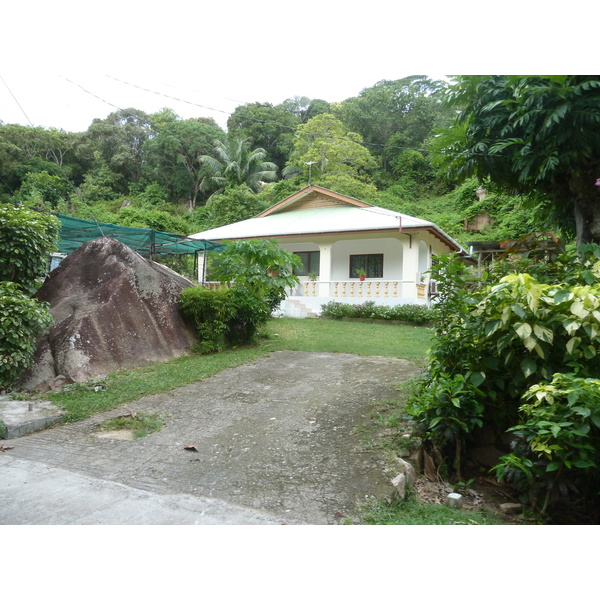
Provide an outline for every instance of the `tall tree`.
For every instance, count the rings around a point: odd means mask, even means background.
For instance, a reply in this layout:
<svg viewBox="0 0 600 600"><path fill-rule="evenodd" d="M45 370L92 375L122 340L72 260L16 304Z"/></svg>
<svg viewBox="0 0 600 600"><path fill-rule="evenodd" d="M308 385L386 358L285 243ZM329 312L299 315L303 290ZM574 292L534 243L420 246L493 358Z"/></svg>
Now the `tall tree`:
<svg viewBox="0 0 600 600"><path fill-rule="evenodd" d="M443 87L442 82L431 80L424 76L413 76L398 80L383 80L371 87L363 89L358 97L350 98L335 106L333 112L350 130L358 132L376 155L381 156L383 169L387 169L389 161L405 148L420 150L424 142L431 134L434 127L441 124L444 114L438 94ZM384 152L385 145L397 146Z"/></svg>
<svg viewBox="0 0 600 600"><path fill-rule="evenodd" d="M266 151L268 160L275 163L279 170L283 169L293 147L294 136L296 128L300 121L296 115L281 106L274 106L268 103L257 103L238 106L227 122L227 128L229 133L248 139L252 147L260 147Z"/></svg>
<svg viewBox="0 0 600 600"><path fill-rule="evenodd" d="M123 187L115 191L122 193L127 193L129 183L137 183L141 180L143 159L142 151L145 142L156 133L152 125L149 115L140 110L129 108L111 113L105 120L95 119L86 132L79 148L80 156L88 161L90 169L106 166L115 173L121 176Z"/></svg>
<svg viewBox="0 0 600 600"><path fill-rule="evenodd" d="M157 135L146 141L144 148L145 163L144 172L148 178L161 184L168 191L172 201L175 202L184 197L191 211L201 199L201 181L209 173L201 160L202 156L210 152L216 139L225 139L225 134L213 119L194 119L182 120L176 119L160 124Z"/></svg>
<svg viewBox="0 0 600 600"><path fill-rule="evenodd" d="M245 183L254 192L258 192L263 181L275 181L277 177L277 167L274 163L265 161L266 153L264 149L260 148L251 149L249 141L229 134L224 142L220 140L215 141L213 148L213 155L203 155L200 160L208 169L210 174L205 177L201 184L201 191L216 191L224 189L228 184L239 185Z"/></svg>
<svg viewBox="0 0 600 600"><path fill-rule="evenodd" d="M322 114L329 113L331 108L329 103L320 99L313 99L303 96L302 97L296 96L287 99L278 106L282 108L296 116L300 124L305 124L312 118Z"/></svg>
<svg viewBox="0 0 600 600"><path fill-rule="evenodd" d="M310 171L313 175L349 175L358 179L368 177L368 173L375 167L375 163L370 153L362 144L362 137L357 133L348 130L341 121L330 114L321 114L311 119L304 125L299 126L293 152L285 172L302 172L306 174Z"/></svg>
<svg viewBox="0 0 600 600"><path fill-rule="evenodd" d="M56 129L45 129L41 127L22 126L13 124L5 125L0 124L0 198L5 198L18 190L28 173L37 173L46 172L52 175L60 177L64 180L71 179L76 183L80 182L83 176L82 166L75 156L74 149L79 139L79 134L69 133Z"/></svg>
<svg viewBox="0 0 600 600"><path fill-rule="evenodd" d="M498 187L513 193L527 194L540 213L551 218L564 233L575 232L577 243L600 242L600 188L595 185L600 174L600 76L459 76L448 92L448 104L461 110L452 127L442 130L436 142L439 163L451 176L461 178L474 175L483 180L489 177Z"/></svg>

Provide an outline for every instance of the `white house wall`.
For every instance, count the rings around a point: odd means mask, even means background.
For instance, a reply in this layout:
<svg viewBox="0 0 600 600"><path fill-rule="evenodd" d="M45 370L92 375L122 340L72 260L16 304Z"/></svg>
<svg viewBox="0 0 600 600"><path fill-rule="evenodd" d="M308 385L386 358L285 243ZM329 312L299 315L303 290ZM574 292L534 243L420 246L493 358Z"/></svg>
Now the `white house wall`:
<svg viewBox="0 0 600 600"><path fill-rule="evenodd" d="M381 238L379 239L347 240L335 242L332 247L333 261L331 276L332 280L345 280L349 279L349 274L350 256L358 254L384 254L383 267L383 280L389 280L402 279L402 260L403 250L401 241L393 238Z"/></svg>

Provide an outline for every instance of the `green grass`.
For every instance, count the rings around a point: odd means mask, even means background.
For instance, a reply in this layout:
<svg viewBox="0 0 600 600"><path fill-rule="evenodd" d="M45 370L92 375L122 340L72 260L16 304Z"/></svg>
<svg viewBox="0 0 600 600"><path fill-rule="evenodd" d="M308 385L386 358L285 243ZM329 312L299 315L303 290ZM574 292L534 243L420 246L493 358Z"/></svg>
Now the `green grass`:
<svg viewBox="0 0 600 600"><path fill-rule="evenodd" d="M130 415L117 417L108 420L102 423L99 428L104 431L127 430L132 431L134 439L139 439L160 430L166 425L162 415L140 413Z"/></svg>
<svg viewBox="0 0 600 600"><path fill-rule="evenodd" d="M162 392L215 375L225 369L235 367L252 361L272 351L283 350L348 353L366 356L377 355L403 358L423 364L432 333L427 328L398 325L349 322L328 320L279 318L270 320L256 346L233 349L212 355L193 355L131 371L122 371L112 374L102 381L103 391L96 392L94 383L74 384L50 395L53 403L67 411L66 421L77 421L147 395Z"/></svg>
<svg viewBox="0 0 600 600"><path fill-rule="evenodd" d="M374 499L361 507L361 522L368 525L501 525L506 523L496 515L485 512L458 510L439 504L423 504L411 499L390 501Z"/></svg>
<svg viewBox="0 0 600 600"><path fill-rule="evenodd" d="M269 322L268 331L272 337L275 333L280 337L269 340L269 347L274 350L296 350L316 352L348 353L364 356L371 356L375 355L402 358L423 364L432 339L432 330L425 327L398 325L386 323L369 323L334 320L277 318Z"/></svg>

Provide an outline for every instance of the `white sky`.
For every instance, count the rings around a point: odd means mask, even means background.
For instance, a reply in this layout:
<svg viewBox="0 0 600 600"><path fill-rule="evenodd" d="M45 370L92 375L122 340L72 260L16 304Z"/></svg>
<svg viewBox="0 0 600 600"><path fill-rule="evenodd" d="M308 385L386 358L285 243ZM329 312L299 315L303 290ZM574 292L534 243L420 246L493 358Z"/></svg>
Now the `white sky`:
<svg viewBox="0 0 600 600"><path fill-rule="evenodd" d="M167 105L184 118L210 116L224 127L228 116L239 104L258 101L276 104L295 95L336 102L355 95L383 79L397 79L418 73L441 78L444 74L503 73L566 73L576 65L585 65L585 54L594 59L596 34L569 33L569 14L549 17L537 14L534 2L507 0L486 16L480 0L427 3L411 8L401 0L377 0L355 4L338 0L306 0L294 3L265 1L258 3L237 0L221 3L174 0L164 3L132 1L19 0L18 5L3 8L0 50L0 121L84 132L95 118L103 118L118 108L135 108L154 113ZM569 2L569 10L578 26L594 20L582 19L577 0Z"/></svg>

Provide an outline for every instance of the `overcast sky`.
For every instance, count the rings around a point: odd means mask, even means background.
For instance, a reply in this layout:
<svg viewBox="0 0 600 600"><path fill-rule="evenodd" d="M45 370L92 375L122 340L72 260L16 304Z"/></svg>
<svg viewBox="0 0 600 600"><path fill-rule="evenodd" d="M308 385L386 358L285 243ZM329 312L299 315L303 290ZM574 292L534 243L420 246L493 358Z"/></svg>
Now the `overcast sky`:
<svg viewBox="0 0 600 600"><path fill-rule="evenodd" d="M366 4L335 0L255 3L237 0L222 3L174 0L163 3L122 1L22 0L2 9L3 30L0 39L0 122L85 131L94 118L103 118L118 108L136 108L153 113L167 106L184 118L212 116L222 127L237 105L254 101L277 103L296 95L336 102L351 97L381 80L423 74L435 77L451 74L495 73L583 73L596 58L597 34L580 30L595 21L587 4L576 0L563 7L569 14L539 13L538 7L548 4L524 0L506 0L492 11L480 0L460 0L430 3L420 2L413 9L403 0L372 0ZM571 19L579 29L570 29Z"/></svg>

